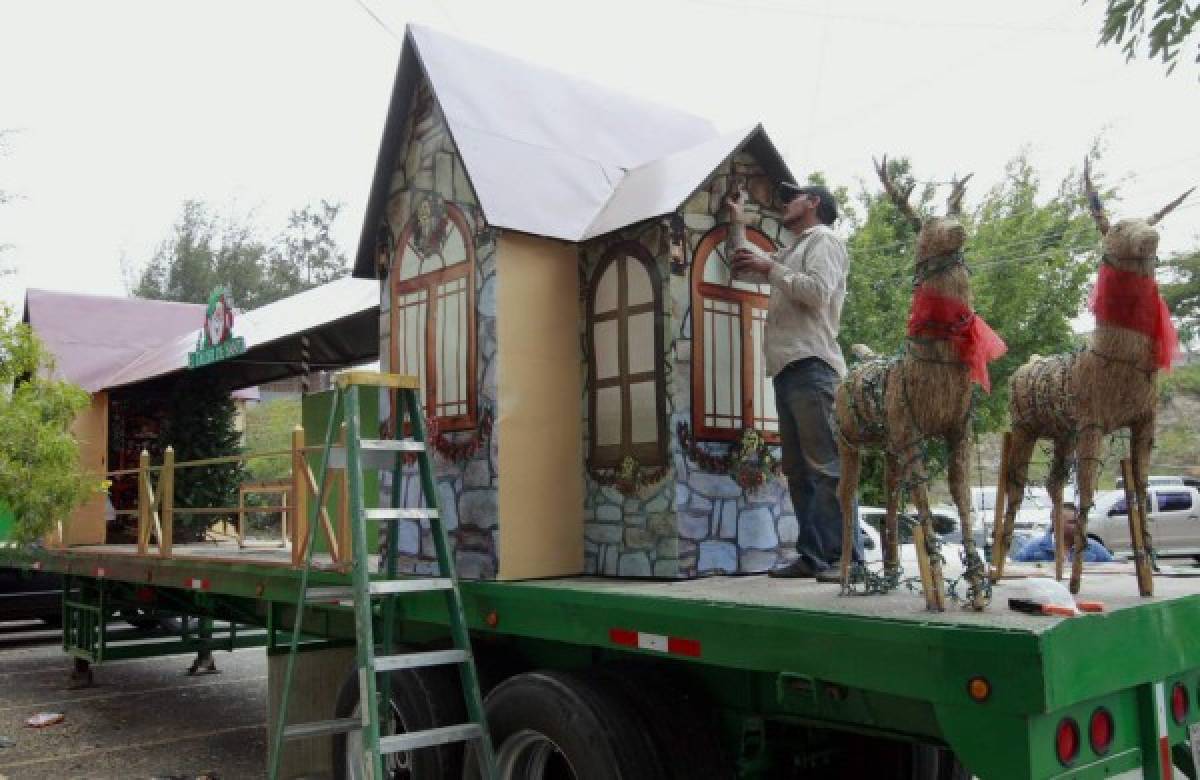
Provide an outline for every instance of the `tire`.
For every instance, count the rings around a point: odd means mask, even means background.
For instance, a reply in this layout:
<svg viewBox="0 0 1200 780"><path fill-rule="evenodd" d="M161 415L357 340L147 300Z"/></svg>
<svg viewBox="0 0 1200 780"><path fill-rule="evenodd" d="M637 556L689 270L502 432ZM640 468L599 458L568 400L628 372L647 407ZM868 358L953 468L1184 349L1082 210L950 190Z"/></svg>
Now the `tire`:
<svg viewBox="0 0 1200 780"><path fill-rule="evenodd" d="M540 670L519 675L500 684L487 696L486 711L500 776L508 780L664 780L652 743L633 711L599 679L584 675ZM463 780L477 780L480 776L472 748L468 748Z"/></svg>
<svg viewBox="0 0 1200 780"><path fill-rule="evenodd" d="M621 696L625 705L639 720L642 728L649 735L654 747L653 753L659 758L661 775L669 780L725 780L733 775L730 763L721 750L721 737L713 706L684 678L665 666L641 663L618 663L601 669L598 676L609 685L609 689Z"/></svg>
<svg viewBox="0 0 1200 780"><path fill-rule="evenodd" d="M382 724L381 735L423 730L460 723L465 720L463 697L458 685L456 669L447 667L396 672L390 673L393 724ZM463 746L459 743L384 756L388 780L458 780L462 775ZM333 780L359 780L366 776L362 763L361 734L355 732L333 735L332 740ZM352 669L343 682L336 700L334 718L358 717L359 713L359 690L357 669Z"/></svg>

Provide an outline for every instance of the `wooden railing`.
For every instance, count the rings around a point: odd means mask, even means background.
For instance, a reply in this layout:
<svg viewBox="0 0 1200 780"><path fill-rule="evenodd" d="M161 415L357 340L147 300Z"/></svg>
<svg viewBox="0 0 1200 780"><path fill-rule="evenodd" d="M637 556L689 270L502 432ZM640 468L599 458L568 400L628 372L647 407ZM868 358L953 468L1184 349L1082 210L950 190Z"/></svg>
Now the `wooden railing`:
<svg viewBox="0 0 1200 780"><path fill-rule="evenodd" d="M281 544L290 548L292 563L298 565L305 556L309 532L311 502L316 500L319 485L306 455L323 451L322 446L306 446L303 427L296 426L288 449L176 462L174 448L166 447L161 465L152 465L148 451L141 452L138 468L107 472L106 478L137 476L137 501L136 508L117 510L115 515L137 517L137 555L171 558L174 542L174 522L177 515L224 515L237 517L236 537L239 548L249 546L245 539L245 518L249 513L280 513L282 527ZM239 505L228 507L175 507L174 489L177 472L184 469L246 462L270 458L289 459L290 473L285 479L271 482L249 482L239 486ZM316 516L323 539L335 565L348 565L349 536L348 517L348 496L344 469L328 469L326 477L326 495L335 497L333 518L325 506L318 507ZM279 495L279 503L267 506L255 506L246 502L246 495L254 493Z"/></svg>

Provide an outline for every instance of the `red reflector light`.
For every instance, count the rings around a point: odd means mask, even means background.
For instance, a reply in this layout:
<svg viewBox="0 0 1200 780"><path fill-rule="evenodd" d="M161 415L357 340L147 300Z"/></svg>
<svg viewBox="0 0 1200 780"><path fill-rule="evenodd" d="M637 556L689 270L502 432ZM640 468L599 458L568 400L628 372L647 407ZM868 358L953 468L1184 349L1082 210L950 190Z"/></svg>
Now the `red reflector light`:
<svg viewBox="0 0 1200 780"><path fill-rule="evenodd" d="M1182 683L1177 683L1172 687L1171 704L1172 714L1177 724L1183 724L1187 716L1190 704L1187 690Z"/></svg>
<svg viewBox="0 0 1200 780"><path fill-rule="evenodd" d="M1112 744L1115 728L1114 718L1106 708L1099 708L1092 714L1089 725L1089 736L1092 749L1098 755L1103 755L1107 753Z"/></svg>
<svg viewBox="0 0 1200 780"><path fill-rule="evenodd" d="M1080 735L1079 728L1075 720L1071 718L1064 718L1058 725L1056 733L1056 751L1058 759L1063 766L1070 766L1078 756L1080 751Z"/></svg>

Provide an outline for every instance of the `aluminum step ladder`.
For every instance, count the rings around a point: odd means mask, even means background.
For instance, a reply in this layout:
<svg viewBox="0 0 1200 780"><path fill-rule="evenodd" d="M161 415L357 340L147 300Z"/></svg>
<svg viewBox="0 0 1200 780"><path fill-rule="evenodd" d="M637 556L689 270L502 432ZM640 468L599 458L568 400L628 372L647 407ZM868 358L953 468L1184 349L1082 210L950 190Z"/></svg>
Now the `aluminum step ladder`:
<svg viewBox="0 0 1200 780"><path fill-rule="evenodd" d="M385 759L386 755L456 742L473 742L481 777L494 780L498 777L451 551L439 513L431 460L426 444L418 380L414 377L359 371L339 375L327 428L316 502L309 511L308 537L293 628L278 721L272 743L269 778L277 780L284 741L361 731L367 779L386 780ZM360 696L360 717L287 725L287 712L305 605L353 605L356 630L356 659ZM457 665L469 720L465 723L394 735L381 734L391 696L389 672L439 665ZM325 503L328 470L345 467L350 509L353 582L352 586L308 588L318 523L316 514ZM432 591L444 594L453 649L397 654L394 637L398 601L408 595ZM398 520L429 519L441 577L401 577L397 571ZM360 439L360 387L385 388L398 393L396 439ZM364 508L362 469L390 469L392 474L391 507L376 509ZM368 520L387 522L386 579L370 579L370 554L366 524ZM425 508L400 508L401 475L405 455L417 459ZM375 604L379 605L381 628L377 651L374 630ZM345 447L336 443L343 416L346 422ZM402 440L406 416L411 437Z"/></svg>

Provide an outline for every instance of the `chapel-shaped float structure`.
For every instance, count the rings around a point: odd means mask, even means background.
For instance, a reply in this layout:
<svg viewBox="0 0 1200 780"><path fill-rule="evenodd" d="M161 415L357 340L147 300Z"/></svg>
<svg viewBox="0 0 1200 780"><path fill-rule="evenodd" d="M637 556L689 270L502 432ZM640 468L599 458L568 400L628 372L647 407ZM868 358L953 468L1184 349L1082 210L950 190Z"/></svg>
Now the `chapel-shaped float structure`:
<svg viewBox="0 0 1200 780"><path fill-rule="evenodd" d="M760 126L722 135L705 119L648 103L414 25L407 29L356 260L355 275L381 281L380 356L383 370L418 375L435 433L440 501L464 577L513 579L586 573L665 578L766 570L795 542L796 522L776 465L777 418L761 351L769 288L731 279L726 252L726 195L736 186L749 192L748 238L768 251L794 240L781 225L775 189L792 175ZM429 532L410 521L399 533L402 569L425 573L435 566ZM418 481L407 476L401 491L409 505L419 501ZM385 430L391 410L381 410Z"/></svg>

